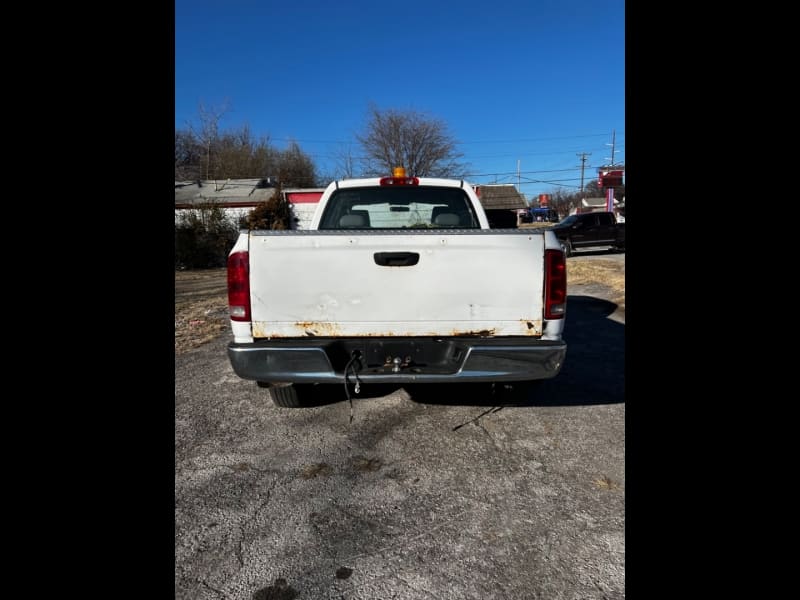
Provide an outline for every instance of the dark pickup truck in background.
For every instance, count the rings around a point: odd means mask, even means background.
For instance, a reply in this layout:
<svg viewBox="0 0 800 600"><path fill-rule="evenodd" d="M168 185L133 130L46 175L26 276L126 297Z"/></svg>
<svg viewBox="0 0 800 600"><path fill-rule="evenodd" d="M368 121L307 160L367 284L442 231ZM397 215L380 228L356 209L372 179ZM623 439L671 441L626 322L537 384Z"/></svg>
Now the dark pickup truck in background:
<svg viewBox="0 0 800 600"><path fill-rule="evenodd" d="M554 225L549 227L556 235L566 256L571 256L575 250L599 247L611 248L615 250L624 251L625 247L625 224L617 222L615 214L611 212L591 212L571 215Z"/></svg>

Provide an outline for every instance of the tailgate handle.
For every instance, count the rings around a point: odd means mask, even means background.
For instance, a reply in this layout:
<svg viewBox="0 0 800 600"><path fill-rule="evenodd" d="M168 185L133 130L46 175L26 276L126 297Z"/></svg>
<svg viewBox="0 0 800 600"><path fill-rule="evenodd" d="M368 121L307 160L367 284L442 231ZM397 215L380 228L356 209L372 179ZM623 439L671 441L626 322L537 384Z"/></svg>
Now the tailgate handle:
<svg viewBox="0 0 800 600"><path fill-rule="evenodd" d="M377 265L382 266L412 266L417 264L419 260L419 253L413 252L378 252L374 254L374 260Z"/></svg>

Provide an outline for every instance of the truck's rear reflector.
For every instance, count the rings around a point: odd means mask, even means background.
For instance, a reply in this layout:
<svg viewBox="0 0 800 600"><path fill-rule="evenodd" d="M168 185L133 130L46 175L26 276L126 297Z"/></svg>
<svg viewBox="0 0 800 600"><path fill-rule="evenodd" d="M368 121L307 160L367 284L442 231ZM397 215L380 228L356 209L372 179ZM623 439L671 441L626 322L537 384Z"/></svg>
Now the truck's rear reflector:
<svg viewBox="0 0 800 600"><path fill-rule="evenodd" d="M566 263L564 255L561 250L549 249L545 251L545 302L544 319L559 319L564 317L566 309L567 295L566 268Z"/></svg>
<svg viewBox="0 0 800 600"><path fill-rule="evenodd" d="M232 253L228 258L227 267L227 273L228 293L230 317L233 321L251 321L251 311L249 281L249 252L245 251Z"/></svg>

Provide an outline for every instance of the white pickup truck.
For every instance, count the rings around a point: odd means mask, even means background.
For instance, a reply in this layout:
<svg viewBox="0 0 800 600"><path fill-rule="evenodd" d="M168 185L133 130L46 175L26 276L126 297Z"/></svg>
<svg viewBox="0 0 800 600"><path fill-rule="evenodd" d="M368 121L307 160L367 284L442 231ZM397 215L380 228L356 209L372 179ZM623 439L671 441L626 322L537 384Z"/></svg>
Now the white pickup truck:
<svg viewBox="0 0 800 600"><path fill-rule="evenodd" d="M333 181L324 191L309 230L242 230L228 258L228 293L233 340L228 347L228 356L236 375L271 388L272 399L279 407L301 407L303 384L339 383L359 387L369 383L430 383L480 381L521 381L552 378L560 372L567 349L562 337L567 299L565 258L558 240L552 231L532 229L491 229L472 185L460 180L408 177L400 167L389 177Z"/></svg>

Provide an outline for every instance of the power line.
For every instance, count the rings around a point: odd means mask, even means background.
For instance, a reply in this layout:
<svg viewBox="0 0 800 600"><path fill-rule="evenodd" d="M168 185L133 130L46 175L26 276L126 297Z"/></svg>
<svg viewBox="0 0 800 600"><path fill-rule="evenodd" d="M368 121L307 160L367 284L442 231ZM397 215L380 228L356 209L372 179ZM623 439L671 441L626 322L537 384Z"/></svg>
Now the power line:
<svg viewBox="0 0 800 600"><path fill-rule="evenodd" d="M486 144L491 143L506 143L529 142L544 141L562 139L573 139L591 137L607 136L608 132L605 133L587 134L568 136L560 136L536 138L524 138L508 140L485 140L475 141L455 142L458 144L475 144L482 143Z"/></svg>
<svg viewBox="0 0 800 600"><path fill-rule="evenodd" d="M558 154L569 154L585 148L583 145L583 148L563 150L557 150L542 152L508 153L485 155L476 155L466 154L464 158L473 159L499 158L508 157L518 157L541 156L546 156ZM596 150L605 150L605 148L593 148Z"/></svg>
<svg viewBox="0 0 800 600"><path fill-rule="evenodd" d="M455 142L456 145L471 144L511 143L546 141L564 139L572 139L607 136L608 132L602 133L585 134L566 136L558 136L534 138L523 138L503 140L479 140ZM302 139L291 137L273 137L267 136L271 140L290 142L341 144L352 144L354 140L326 140Z"/></svg>
<svg viewBox="0 0 800 600"><path fill-rule="evenodd" d="M468 173L464 176L477 177L502 176L516 176L518 172L514 171L512 172L501 172L479 173ZM580 167L572 167L572 168L541 170L522 171L519 173L526 174L550 173L557 172L577 171ZM599 168L604 165L599 165L595 166L590 166L587 168L594 169Z"/></svg>

